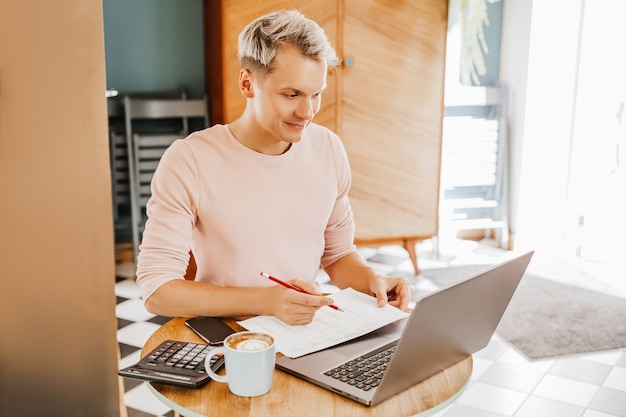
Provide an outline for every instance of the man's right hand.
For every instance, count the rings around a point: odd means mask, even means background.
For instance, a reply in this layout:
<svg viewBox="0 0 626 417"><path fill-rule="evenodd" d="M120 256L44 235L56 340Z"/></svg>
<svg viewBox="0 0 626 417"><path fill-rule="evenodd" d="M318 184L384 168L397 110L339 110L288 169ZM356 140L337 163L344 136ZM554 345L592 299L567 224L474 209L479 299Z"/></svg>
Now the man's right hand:
<svg viewBox="0 0 626 417"><path fill-rule="evenodd" d="M321 295L318 287L310 282L295 279L288 282L294 286L300 288L305 292L300 292L278 285L268 287L268 310L271 315L275 316L284 322L289 325L304 325L312 322L315 314L319 308L333 304L332 298Z"/></svg>

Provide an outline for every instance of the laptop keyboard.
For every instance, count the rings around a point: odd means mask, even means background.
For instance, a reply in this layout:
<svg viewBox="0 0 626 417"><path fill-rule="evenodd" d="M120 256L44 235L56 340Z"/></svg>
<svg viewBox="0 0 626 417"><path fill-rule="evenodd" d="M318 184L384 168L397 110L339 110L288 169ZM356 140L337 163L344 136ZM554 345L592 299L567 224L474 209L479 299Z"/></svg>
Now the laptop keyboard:
<svg viewBox="0 0 626 417"><path fill-rule="evenodd" d="M361 356L346 362L328 371L323 374L366 391L378 386L390 360L396 348L396 344L389 346L387 345Z"/></svg>

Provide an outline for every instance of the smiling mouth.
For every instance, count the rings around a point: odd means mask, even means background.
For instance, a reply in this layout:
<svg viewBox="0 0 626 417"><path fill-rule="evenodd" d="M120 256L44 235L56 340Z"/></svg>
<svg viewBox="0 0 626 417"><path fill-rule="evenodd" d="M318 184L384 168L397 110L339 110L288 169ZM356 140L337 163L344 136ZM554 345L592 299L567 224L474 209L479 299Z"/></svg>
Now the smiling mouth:
<svg viewBox="0 0 626 417"><path fill-rule="evenodd" d="M302 124L298 123L294 123L286 122L286 124L290 127L294 129L301 130L302 130L306 127L307 123Z"/></svg>

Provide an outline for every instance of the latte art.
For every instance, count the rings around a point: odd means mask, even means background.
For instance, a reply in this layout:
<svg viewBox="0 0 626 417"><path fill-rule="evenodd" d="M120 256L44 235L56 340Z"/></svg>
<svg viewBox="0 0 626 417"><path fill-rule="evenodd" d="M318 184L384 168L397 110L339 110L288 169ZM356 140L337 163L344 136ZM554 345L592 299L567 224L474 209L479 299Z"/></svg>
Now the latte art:
<svg viewBox="0 0 626 417"><path fill-rule="evenodd" d="M237 347L238 350L248 351L252 351L261 350L266 348L270 346L267 342L260 340L244 340L244 341L240 343Z"/></svg>
<svg viewBox="0 0 626 417"><path fill-rule="evenodd" d="M250 352L264 350L272 346L274 342L273 338L268 335L254 332L246 332L244 333L240 333L236 335L229 336L225 342L230 349L241 351L248 351Z"/></svg>

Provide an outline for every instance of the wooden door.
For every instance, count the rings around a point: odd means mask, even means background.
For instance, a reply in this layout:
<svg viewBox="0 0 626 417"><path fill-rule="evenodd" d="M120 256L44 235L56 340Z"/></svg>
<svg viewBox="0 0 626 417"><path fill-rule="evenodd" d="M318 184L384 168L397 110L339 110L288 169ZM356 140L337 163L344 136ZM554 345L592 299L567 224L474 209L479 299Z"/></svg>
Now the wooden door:
<svg viewBox="0 0 626 417"><path fill-rule="evenodd" d="M446 33L447 29L447 0L404 1L345 0L343 39L343 53L346 64L341 73L341 90L339 133L343 140L350 159L353 175L353 182L350 198L355 217L357 241L378 240L389 238L427 238L437 234L441 141Z"/></svg>

